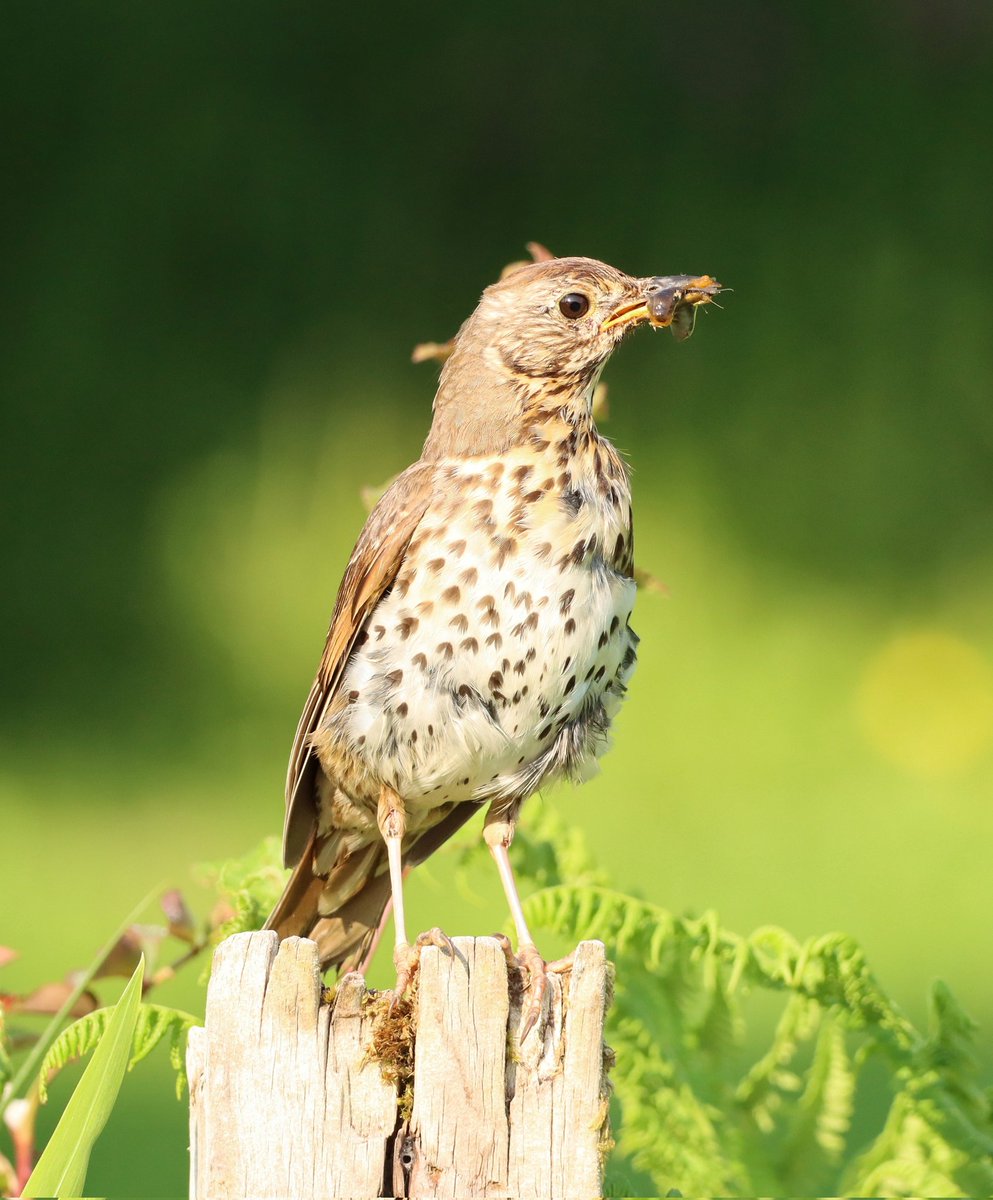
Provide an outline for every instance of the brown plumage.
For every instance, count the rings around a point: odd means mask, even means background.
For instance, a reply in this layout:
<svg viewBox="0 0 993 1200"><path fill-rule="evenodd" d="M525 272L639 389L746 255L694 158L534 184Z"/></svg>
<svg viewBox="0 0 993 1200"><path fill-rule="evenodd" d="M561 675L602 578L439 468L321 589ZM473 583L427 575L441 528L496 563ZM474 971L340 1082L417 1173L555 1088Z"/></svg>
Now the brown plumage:
<svg viewBox="0 0 993 1200"><path fill-rule="evenodd" d="M366 522L343 577L319 669L298 726L288 769L284 856L294 873L268 924L282 935L306 934L318 941L323 966L356 965L365 957L393 894L401 987L414 961L406 943L399 872L422 861L487 801L486 837L507 891L521 950L534 973L538 962L514 887L507 852L519 807L543 782L588 775L607 746L607 732L634 665L637 640L628 623L634 596L630 493L625 465L592 422L591 397L605 361L627 331L642 322L687 332L686 312L712 299L720 287L708 276L635 279L594 260L567 257L529 264L488 288L456 339L441 374L431 429L420 458L391 485Z"/></svg>

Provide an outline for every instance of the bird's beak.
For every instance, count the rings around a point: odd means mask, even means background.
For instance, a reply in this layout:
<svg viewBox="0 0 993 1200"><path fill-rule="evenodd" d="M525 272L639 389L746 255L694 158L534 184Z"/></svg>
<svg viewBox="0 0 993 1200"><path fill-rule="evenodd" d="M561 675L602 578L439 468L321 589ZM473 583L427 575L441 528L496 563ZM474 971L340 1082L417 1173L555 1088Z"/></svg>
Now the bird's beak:
<svg viewBox="0 0 993 1200"><path fill-rule="evenodd" d="M641 281L642 296L637 300L625 302L613 310L601 326L602 331L621 325L634 325L646 320L655 327L674 327L682 337L687 337L692 330L694 309L699 305L710 303L722 289L720 284L708 275L698 276L680 276L654 277Z"/></svg>

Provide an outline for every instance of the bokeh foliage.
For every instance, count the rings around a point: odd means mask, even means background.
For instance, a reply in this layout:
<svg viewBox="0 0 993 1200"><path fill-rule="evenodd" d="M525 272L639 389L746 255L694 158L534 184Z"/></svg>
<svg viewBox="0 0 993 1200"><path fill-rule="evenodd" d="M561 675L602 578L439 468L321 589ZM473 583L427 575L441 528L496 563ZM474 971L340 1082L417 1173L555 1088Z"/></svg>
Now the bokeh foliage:
<svg viewBox="0 0 993 1200"><path fill-rule="evenodd" d="M610 366L611 435L634 462L638 557L672 592L638 602L641 664L602 777L561 801L617 881L674 911L718 909L730 929L780 924L801 940L840 927L860 940L889 990L913 1015L930 977L945 977L979 1023L983 1071L993 1058L988 869L993 773L993 406L992 188L983 148L993 135L993 13L981 2L800 6L777 2L620 6L397 7L383 14L311 4L192 4L13 5L5 14L0 99L7 137L0 356L5 490L0 940L22 951L3 981L14 989L81 963L156 879L185 885L190 862L236 855L278 827L285 751L316 660L340 570L364 515L357 495L416 456L428 419L432 368L407 365L411 345L453 333L480 289L530 237L638 272L709 271L736 289L684 347L643 334ZM150 1061L93 1156L91 1185L109 1193L135 1185L121 1145L145 1157L148 1195L183 1190L183 1119ZM411 880L412 921L477 932L503 920L495 886L483 872L465 899L446 859ZM166 1001L194 1009L197 997L179 981Z"/></svg>

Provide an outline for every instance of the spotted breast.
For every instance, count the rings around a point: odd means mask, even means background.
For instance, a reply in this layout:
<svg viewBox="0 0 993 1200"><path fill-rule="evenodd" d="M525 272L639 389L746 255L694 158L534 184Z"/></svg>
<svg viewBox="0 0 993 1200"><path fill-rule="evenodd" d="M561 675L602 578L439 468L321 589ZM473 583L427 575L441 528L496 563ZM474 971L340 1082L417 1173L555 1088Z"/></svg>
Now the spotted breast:
<svg viewBox="0 0 993 1200"><path fill-rule="evenodd" d="M608 745L608 729L634 666L637 637L628 625L634 599L630 494L626 468L613 447L589 424L580 430L556 418L532 430L527 443L498 456L439 462L435 492L409 546L394 587L379 601L359 637L340 690L341 700L313 742L321 757L333 758L340 781L341 750L361 762L364 776L389 784L405 799L411 816L460 800L520 800L556 777L586 778Z"/></svg>

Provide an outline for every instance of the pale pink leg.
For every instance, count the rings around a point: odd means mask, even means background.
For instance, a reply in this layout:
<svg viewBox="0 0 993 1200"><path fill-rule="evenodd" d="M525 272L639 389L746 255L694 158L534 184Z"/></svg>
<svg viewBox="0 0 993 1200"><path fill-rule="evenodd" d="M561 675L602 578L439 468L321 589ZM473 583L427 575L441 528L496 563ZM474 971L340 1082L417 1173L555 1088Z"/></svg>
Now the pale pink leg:
<svg viewBox="0 0 993 1200"><path fill-rule="evenodd" d="M517 807L499 807L494 803L488 811L484 826L484 838L496 864L517 935L516 965L528 970L530 997L520 1037L523 1042L539 1019L547 986L546 965L535 944L524 914L509 855L509 846L512 840L516 823ZM554 964L555 970L568 970L572 965L568 958ZM510 948L505 945L505 953Z"/></svg>

